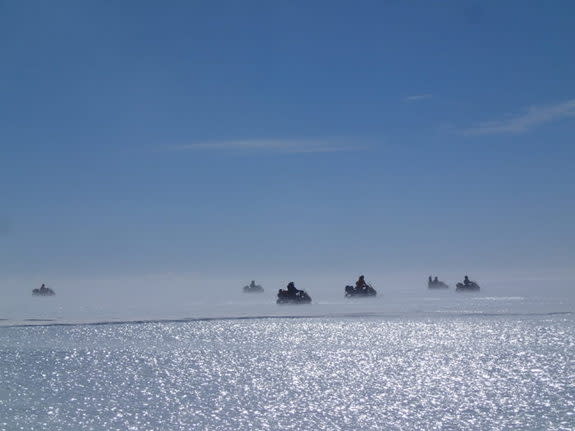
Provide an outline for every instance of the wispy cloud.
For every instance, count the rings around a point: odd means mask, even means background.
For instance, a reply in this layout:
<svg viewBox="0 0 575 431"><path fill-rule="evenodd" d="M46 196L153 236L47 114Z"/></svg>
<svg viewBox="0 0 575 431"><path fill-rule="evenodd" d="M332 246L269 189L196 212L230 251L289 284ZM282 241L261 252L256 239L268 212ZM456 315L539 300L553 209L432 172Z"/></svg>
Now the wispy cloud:
<svg viewBox="0 0 575 431"><path fill-rule="evenodd" d="M522 113L513 115L506 119L484 122L472 127L463 130L463 134L470 135L501 134L509 133L514 134L526 132L536 127L567 117L575 117L575 99L571 99L563 102L551 105L539 106L532 106L528 108Z"/></svg>
<svg viewBox="0 0 575 431"><path fill-rule="evenodd" d="M417 101L421 100L428 99L432 98L434 96L431 94L418 94L420 95L415 95L407 96L404 100L408 102Z"/></svg>
<svg viewBox="0 0 575 431"><path fill-rule="evenodd" d="M320 153L344 151L352 151L361 149L362 147L339 140L317 140L295 139L253 139L247 140L212 141L178 145L169 147L170 150L179 151L211 151L254 152L261 151L280 153Z"/></svg>

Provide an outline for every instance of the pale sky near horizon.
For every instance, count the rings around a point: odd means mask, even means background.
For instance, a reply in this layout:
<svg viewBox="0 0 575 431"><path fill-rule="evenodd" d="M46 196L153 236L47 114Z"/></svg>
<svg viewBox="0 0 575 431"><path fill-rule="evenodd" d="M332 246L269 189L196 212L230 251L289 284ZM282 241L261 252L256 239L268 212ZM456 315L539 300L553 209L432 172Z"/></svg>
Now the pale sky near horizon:
<svg viewBox="0 0 575 431"><path fill-rule="evenodd" d="M205 276L250 272L280 273L421 271L423 275L451 271L575 276L575 55L575 3L568 1L460 1L434 2L364 1L269 2L257 1L136 2L0 1L0 278L39 275L96 274L104 277L137 273L192 272Z"/></svg>

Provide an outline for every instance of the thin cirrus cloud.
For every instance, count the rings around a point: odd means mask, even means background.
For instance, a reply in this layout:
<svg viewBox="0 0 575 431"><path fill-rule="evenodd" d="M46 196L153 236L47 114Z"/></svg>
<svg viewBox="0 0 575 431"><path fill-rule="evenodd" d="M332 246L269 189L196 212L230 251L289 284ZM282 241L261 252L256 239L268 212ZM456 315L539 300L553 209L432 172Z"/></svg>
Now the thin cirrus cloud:
<svg viewBox="0 0 575 431"><path fill-rule="evenodd" d="M360 146L349 144L340 140L313 140L281 139L253 139L249 140L234 140L203 142L171 146L170 149L177 151L204 151L237 152L265 152L295 154L296 153L322 153L360 150Z"/></svg>
<svg viewBox="0 0 575 431"><path fill-rule="evenodd" d="M420 100L429 99L433 97L433 95L431 94L418 94L420 95L415 95L407 96L404 100L408 102L418 101Z"/></svg>
<svg viewBox="0 0 575 431"><path fill-rule="evenodd" d="M468 135L507 134L520 134L542 125L564 118L575 117L575 98L569 100L551 105L539 106L534 106L530 107L521 114L515 115L505 119L485 122L463 130L463 134Z"/></svg>

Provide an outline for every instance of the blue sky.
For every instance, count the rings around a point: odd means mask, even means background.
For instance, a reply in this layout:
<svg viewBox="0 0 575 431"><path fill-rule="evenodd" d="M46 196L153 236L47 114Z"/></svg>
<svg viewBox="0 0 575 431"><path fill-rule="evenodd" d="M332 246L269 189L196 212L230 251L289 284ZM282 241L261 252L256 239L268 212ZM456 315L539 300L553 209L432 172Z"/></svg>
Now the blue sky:
<svg viewBox="0 0 575 431"><path fill-rule="evenodd" d="M209 274L267 273L392 272L490 271L528 276L539 273L575 275L575 179L573 138L575 130L575 4L569 1L401 2L397 1L235 2L37 2L0 1L0 271L3 275L128 274L169 271Z"/></svg>

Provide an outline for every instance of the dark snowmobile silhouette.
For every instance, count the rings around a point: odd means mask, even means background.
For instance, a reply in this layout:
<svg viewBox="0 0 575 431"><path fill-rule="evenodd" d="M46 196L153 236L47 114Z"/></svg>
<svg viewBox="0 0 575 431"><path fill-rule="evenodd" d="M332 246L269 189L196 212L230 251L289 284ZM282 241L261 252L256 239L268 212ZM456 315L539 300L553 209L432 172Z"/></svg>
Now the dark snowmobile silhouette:
<svg viewBox="0 0 575 431"><path fill-rule="evenodd" d="M294 283L290 282L288 285L286 290L280 289L278 292L276 304L307 304L311 303L311 298L305 291L296 289Z"/></svg>

